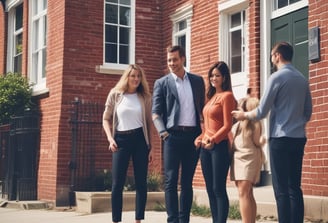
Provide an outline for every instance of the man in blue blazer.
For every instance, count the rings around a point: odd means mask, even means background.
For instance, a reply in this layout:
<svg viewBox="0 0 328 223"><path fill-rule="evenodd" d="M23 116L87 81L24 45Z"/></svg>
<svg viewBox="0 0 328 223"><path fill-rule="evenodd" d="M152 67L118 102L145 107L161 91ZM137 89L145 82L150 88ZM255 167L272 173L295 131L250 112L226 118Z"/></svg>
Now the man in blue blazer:
<svg viewBox="0 0 328 223"><path fill-rule="evenodd" d="M201 133L202 111L205 99L205 87L203 78L197 75L186 72L184 68L185 56L185 50L180 46L173 46L167 49L167 61L170 73L155 81L153 92L153 100L152 111L153 121L156 128L163 141L164 164L165 186L165 199L168 223L189 223L190 213L193 197L193 193L192 182L199 155L198 151L194 144L195 138ZM180 183L181 185L180 204L177 189L180 165L181 167L181 174Z"/></svg>

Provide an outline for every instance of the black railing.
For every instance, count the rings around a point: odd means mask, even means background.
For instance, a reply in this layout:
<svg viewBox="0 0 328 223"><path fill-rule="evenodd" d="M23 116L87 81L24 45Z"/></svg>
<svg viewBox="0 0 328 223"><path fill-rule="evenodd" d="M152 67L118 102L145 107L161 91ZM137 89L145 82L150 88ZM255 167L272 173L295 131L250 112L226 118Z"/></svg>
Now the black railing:
<svg viewBox="0 0 328 223"><path fill-rule="evenodd" d="M102 126L101 122L104 105L102 104L91 102L83 102L79 100L75 100L72 104L70 124L71 124L72 141L71 146L71 159L69 164L70 172L70 196L69 194L70 205L74 205L75 201L75 196L74 191L94 191L99 190L97 181L98 173L97 175L96 156L97 152L99 153L100 144L104 139L102 132Z"/></svg>
<svg viewBox="0 0 328 223"><path fill-rule="evenodd" d="M8 200L37 200L37 165L40 139L39 136L39 113L28 111L22 116L12 117L9 125L1 127L0 133L1 145L0 144L1 157L0 164L1 168L0 172L1 190L1 197Z"/></svg>

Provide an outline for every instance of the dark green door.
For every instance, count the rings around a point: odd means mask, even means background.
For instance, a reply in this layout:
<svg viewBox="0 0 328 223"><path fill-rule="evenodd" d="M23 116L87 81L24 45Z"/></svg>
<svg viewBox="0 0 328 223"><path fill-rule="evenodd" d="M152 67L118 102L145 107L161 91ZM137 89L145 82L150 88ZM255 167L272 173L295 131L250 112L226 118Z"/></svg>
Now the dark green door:
<svg viewBox="0 0 328 223"><path fill-rule="evenodd" d="M286 15L282 16L271 21L271 46L280 41L287 41L293 45L294 49L293 65L299 70L308 78L309 65L308 54L308 7L304 8Z"/></svg>

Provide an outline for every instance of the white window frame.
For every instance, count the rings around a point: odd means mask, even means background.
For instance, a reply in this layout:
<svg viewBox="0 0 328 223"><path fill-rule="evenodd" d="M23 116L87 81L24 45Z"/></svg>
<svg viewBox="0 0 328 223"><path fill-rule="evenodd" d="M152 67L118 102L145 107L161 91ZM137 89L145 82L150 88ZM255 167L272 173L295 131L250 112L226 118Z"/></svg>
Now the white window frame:
<svg viewBox="0 0 328 223"><path fill-rule="evenodd" d="M29 45L28 70L30 82L32 85L34 95L41 94L48 91L46 87L46 73L42 73L47 71L45 67L43 71L43 60L48 60L47 59L47 55L43 53L47 48L47 44L46 42L42 45L35 46L34 44L38 44L43 43L43 39L47 40L47 30L45 28L44 23L47 28L47 9L42 9L43 5L39 4L44 2L43 1L37 0L30 0L29 3ZM38 1L39 8L37 14L34 15L33 8L34 10L33 3L36 1ZM35 31L36 27L35 26L35 22L39 22L38 31L38 35L37 39L40 40L36 43L35 41L36 37ZM39 59L36 61L33 60L33 57L36 53Z"/></svg>
<svg viewBox="0 0 328 223"><path fill-rule="evenodd" d="M104 19L103 24L104 22L103 29L103 64L101 65L97 65L96 68L96 72L101 73L108 74L112 74L119 75L123 74L124 70L128 68L129 65L130 64L134 64L135 62L135 44L136 46L135 39L135 18L136 4L136 0L131 0L131 6L130 4L131 9L130 14L131 19L130 30L129 51L130 55L129 56L129 64L123 64L115 63L106 63L105 60L105 36L106 20L105 22L106 16L106 0L104 0Z"/></svg>
<svg viewBox="0 0 328 223"><path fill-rule="evenodd" d="M305 7L308 6L308 0L302 0L295 3L289 4L289 5L276 10L274 9L274 5L277 0L271 0L271 10L272 14L271 15L271 19L273 19L289 13Z"/></svg>
<svg viewBox="0 0 328 223"><path fill-rule="evenodd" d="M178 43L178 38L184 35L185 35L186 41L185 51L186 55L186 66L185 68L188 72L190 69L191 49L191 23L193 12L193 5L190 4L182 7L176 10L176 12L170 16L170 18L172 22L173 27L172 32L172 45L177 45ZM183 21L187 22L186 23L186 28L182 30L178 30L179 23Z"/></svg>
<svg viewBox="0 0 328 223"><path fill-rule="evenodd" d="M8 11L8 30L7 59L7 71L5 72L14 72L14 58L16 49L15 44L16 40L16 36L23 34L24 28L24 23L22 26L19 30L15 30L16 9L19 5L23 4L23 0L10 0L6 2L6 11Z"/></svg>
<svg viewBox="0 0 328 223"><path fill-rule="evenodd" d="M246 17L243 29L244 43L244 62L242 62L242 71L237 73L232 73L232 84L235 97L238 99L246 96L246 94L249 82L249 76L248 78L249 70L249 51L248 47L249 43L248 36L249 36L248 31L248 10L249 0L229 0L218 4L219 20L219 31L218 36L219 46L219 56L220 60L227 62L229 67L230 55L230 51L229 47L226 47L230 40L230 16L241 11L245 11Z"/></svg>
<svg viewBox="0 0 328 223"><path fill-rule="evenodd" d="M246 47L246 43L247 33L246 21L244 21L243 16L245 13L245 20L247 20L246 10L242 10L237 12L229 14L229 35L228 39L229 39L228 43L229 49L228 47L229 55L229 59L227 62L232 66L232 57L231 53L232 51L231 47L233 44L231 40L232 38L232 33L240 30L241 34L241 50L240 48L241 54L241 58L242 56L240 67L241 65L241 70L240 72L244 73L245 73ZM235 27L231 27L231 19L232 15L237 14L237 13L241 15L241 23L240 25ZM232 67L231 68L230 67L232 73ZM239 73L239 72L235 72L235 73Z"/></svg>

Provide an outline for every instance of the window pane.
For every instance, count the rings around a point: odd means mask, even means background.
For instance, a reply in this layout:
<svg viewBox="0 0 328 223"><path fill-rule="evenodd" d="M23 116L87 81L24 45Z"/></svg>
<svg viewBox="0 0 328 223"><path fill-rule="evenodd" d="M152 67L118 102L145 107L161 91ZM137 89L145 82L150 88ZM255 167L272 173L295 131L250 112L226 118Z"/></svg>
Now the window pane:
<svg viewBox="0 0 328 223"><path fill-rule="evenodd" d="M106 44L105 47L105 62L110 63L117 63L117 44Z"/></svg>
<svg viewBox="0 0 328 223"><path fill-rule="evenodd" d="M186 37L184 34L183 36L179 36L178 39L178 45L182 46L185 50L186 48Z"/></svg>
<svg viewBox="0 0 328 223"><path fill-rule="evenodd" d="M47 9L47 0L43 0L43 10Z"/></svg>
<svg viewBox="0 0 328 223"><path fill-rule="evenodd" d="M288 5L288 0L278 0L278 8L280 8L284 7Z"/></svg>
<svg viewBox="0 0 328 223"><path fill-rule="evenodd" d="M290 0L290 4L295 3L300 1L302 0Z"/></svg>
<svg viewBox="0 0 328 223"><path fill-rule="evenodd" d="M115 43L116 45L117 41L117 26L106 25L105 32L105 42L110 43Z"/></svg>
<svg viewBox="0 0 328 223"><path fill-rule="evenodd" d="M238 30L231 33L231 65L232 73L239 72L241 71L241 61L242 57L241 46L242 41L241 36L241 30Z"/></svg>
<svg viewBox="0 0 328 223"><path fill-rule="evenodd" d="M116 5L107 4L106 7L106 21L104 22L108 23L111 23L118 24L118 6Z"/></svg>
<svg viewBox="0 0 328 223"><path fill-rule="evenodd" d="M32 72L33 70L32 81L33 83L37 83L37 78L38 62L38 55L37 53L33 53L32 56Z"/></svg>
<svg viewBox="0 0 328 223"><path fill-rule="evenodd" d="M127 28L120 28L120 44L129 44L130 35L130 31L129 33L130 30Z"/></svg>
<svg viewBox="0 0 328 223"><path fill-rule="evenodd" d="M114 3L118 3L118 0L106 0L106 2Z"/></svg>
<svg viewBox="0 0 328 223"><path fill-rule="evenodd" d="M45 78L46 76L46 68L45 70L46 66L46 60L47 56L46 52L46 48L45 47L42 51L43 56L42 59L42 77Z"/></svg>
<svg viewBox="0 0 328 223"><path fill-rule="evenodd" d="M16 35L15 40L15 55L21 54L22 52L22 34L18 34L20 35Z"/></svg>
<svg viewBox="0 0 328 223"><path fill-rule="evenodd" d="M34 36L33 41L34 39L32 47L33 51L34 51L38 50L39 46L39 20L36 20L33 25L33 38Z"/></svg>
<svg viewBox="0 0 328 223"><path fill-rule="evenodd" d="M186 35L182 35L184 36L179 36L177 40L178 44L179 45L183 47L185 50L186 48ZM186 67L187 63L187 58L185 58L184 66Z"/></svg>
<svg viewBox="0 0 328 223"><path fill-rule="evenodd" d="M119 0L120 4L129 5L131 5L131 1L129 0L120 0L120 2Z"/></svg>
<svg viewBox="0 0 328 223"><path fill-rule="evenodd" d="M178 23L178 31L180 31L186 29L187 26L186 21L187 20L184 20Z"/></svg>
<svg viewBox="0 0 328 223"><path fill-rule="evenodd" d="M14 57L14 72L16 72L21 73L22 69L21 71L22 65L22 54L19 55Z"/></svg>
<svg viewBox="0 0 328 223"><path fill-rule="evenodd" d="M237 14L233 14L231 17L231 28L236 27L241 25L241 14L239 13L235 13Z"/></svg>
<svg viewBox="0 0 328 223"><path fill-rule="evenodd" d="M126 7L120 7L120 24L123 25L130 26L130 8Z"/></svg>
<svg viewBox="0 0 328 223"><path fill-rule="evenodd" d="M46 36L47 32L47 16L44 16L43 24L44 26L43 35L43 39L44 43L43 41L43 46L46 46L47 40L47 34Z"/></svg>
<svg viewBox="0 0 328 223"><path fill-rule="evenodd" d="M129 62L129 47L124 45L120 45L120 63L123 64L128 64Z"/></svg>
<svg viewBox="0 0 328 223"><path fill-rule="evenodd" d="M23 18L23 9L22 4L17 7L16 8L15 26L15 30L18 30L22 28Z"/></svg>

